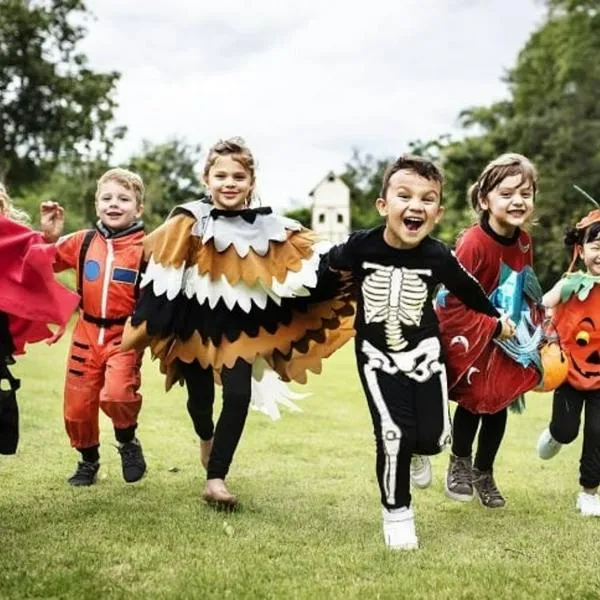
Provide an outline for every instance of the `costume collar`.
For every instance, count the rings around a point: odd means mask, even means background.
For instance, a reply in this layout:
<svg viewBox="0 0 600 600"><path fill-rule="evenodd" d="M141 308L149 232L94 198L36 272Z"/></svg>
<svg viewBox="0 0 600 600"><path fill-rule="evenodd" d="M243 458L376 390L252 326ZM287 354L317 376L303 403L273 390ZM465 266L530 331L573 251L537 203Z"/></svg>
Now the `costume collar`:
<svg viewBox="0 0 600 600"><path fill-rule="evenodd" d="M113 230L106 226L100 220L96 222L96 228L99 233L106 239L114 239L121 238L140 231L144 231L144 223L140 220L136 221L129 226L125 229L121 230Z"/></svg>
<svg viewBox="0 0 600 600"><path fill-rule="evenodd" d="M240 217L246 222L250 224L254 223L258 215L268 215L272 213L272 207L258 207L256 208L249 208L238 210L225 210L216 208L212 208L210 212L211 215L215 220L221 217L229 218Z"/></svg>
<svg viewBox="0 0 600 600"><path fill-rule="evenodd" d="M480 221L480 225L484 232L494 239L498 243L505 246L510 246L516 243L519 238L521 231L518 227L514 234L510 237L500 235L494 231L491 227L489 223L489 215L486 210L482 215Z"/></svg>

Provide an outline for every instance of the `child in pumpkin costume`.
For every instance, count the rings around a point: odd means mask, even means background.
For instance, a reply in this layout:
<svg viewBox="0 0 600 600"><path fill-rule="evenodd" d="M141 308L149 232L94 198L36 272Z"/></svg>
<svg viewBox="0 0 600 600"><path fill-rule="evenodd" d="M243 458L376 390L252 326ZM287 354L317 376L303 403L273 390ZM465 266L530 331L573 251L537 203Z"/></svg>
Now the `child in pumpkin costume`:
<svg viewBox="0 0 600 600"><path fill-rule="evenodd" d="M544 297L543 301L550 314L563 350L569 358L569 368L566 382L554 391L551 421L548 428L543 431L538 442L538 455L543 459L549 459L556 455L562 446L575 440L579 431L582 413L585 407L585 419L579 481L581 488L576 501L576 507L583 516L600 516L600 498L597 491L600 481L600 329L598 321L598 314L600 307L600 209L591 212L565 235L565 244L573 249L573 258L570 269ZM582 259L586 271L570 271L578 257Z"/></svg>

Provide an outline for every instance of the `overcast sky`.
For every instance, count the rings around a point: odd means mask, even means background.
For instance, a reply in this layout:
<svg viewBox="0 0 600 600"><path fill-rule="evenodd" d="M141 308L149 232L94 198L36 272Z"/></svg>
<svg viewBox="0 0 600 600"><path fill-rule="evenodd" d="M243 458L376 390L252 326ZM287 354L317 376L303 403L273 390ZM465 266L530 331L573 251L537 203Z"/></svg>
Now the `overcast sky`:
<svg viewBox="0 0 600 600"><path fill-rule="evenodd" d="M83 45L94 69L119 71L117 123L128 126L128 137L118 146L116 160L123 160L140 148L142 138L159 143L177 135L207 148L218 139L236 135L244 136L259 163L258 184L263 203L282 208L291 200L306 201L308 192L330 170L340 172L355 147L381 157L405 152L409 141L456 131L456 116L464 107L490 103L508 95L501 76L513 65L519 50L543 18L543 6L536 0L146 0L88 0L87 5L95 16Z"/></svg>

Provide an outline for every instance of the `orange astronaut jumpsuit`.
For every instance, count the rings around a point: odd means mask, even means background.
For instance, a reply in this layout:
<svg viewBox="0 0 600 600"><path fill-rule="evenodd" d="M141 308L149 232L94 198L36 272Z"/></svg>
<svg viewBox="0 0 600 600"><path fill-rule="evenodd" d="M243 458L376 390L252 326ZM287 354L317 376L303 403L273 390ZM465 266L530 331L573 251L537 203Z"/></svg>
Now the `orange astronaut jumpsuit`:
<svg viewBox="0 0 600 600"><path fill-rule="evenodd" d="M58 272L70 268L75 269L80 293L82 299L79 316L73 334L69 355L64 394L64 417L66 430L72 446L80 450L99 445L99 407L111 419L115 429L125 429L136 425L143 397L138 393L141 382L141 355L135 351L121 352L120 347L123 328L127 317L133 312L141 275L143 256L143 226L140 221L122 232L111 233L99 224L96 230L80 231L60 239L56 244L57 258L54 268Z"/></svg>

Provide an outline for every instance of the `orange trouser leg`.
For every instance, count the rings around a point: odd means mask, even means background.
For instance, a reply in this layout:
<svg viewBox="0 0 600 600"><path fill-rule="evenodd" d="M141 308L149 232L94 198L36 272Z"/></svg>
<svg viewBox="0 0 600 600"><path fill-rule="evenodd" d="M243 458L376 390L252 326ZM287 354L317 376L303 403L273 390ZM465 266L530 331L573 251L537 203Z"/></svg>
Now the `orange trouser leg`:
<svg viewBox="0 0 600 600"><path fill-rule="evenodd" d="M65 427L72 446L76 448L88 448L99 444L99 397L103 382L103 369L99 361L93 345L85 330L84 323L78 322L75 329L69 355L64 394L64 417Z"/></svg>
<svg viewBox="0 0 600 600"><path fill-rule="evenodd" d="M113 426L119 429L127 428L137 424L137 419L141 408L142 396L138 392L141 382L141 355L135 351L121 352L118 345L111 344L106 347L104 385L100 393L100 407L107 416L112 420Z"/></svg>

